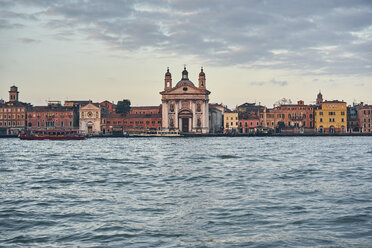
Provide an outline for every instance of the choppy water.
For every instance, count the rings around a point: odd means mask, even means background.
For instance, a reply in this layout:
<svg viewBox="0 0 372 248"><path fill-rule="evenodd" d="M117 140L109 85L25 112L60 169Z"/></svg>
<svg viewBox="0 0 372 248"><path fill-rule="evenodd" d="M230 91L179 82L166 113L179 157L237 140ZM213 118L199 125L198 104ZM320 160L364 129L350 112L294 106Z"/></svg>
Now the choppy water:
<svg viewBox="0 0 372 248"><path fill-rule="evenodd" d="M233 138L219 137L212 138L135 138L90 139L83 141L22 141L15 139L0 139L0 247L7 247L329 247L372 247L372 137L249 137Z"/></svg>

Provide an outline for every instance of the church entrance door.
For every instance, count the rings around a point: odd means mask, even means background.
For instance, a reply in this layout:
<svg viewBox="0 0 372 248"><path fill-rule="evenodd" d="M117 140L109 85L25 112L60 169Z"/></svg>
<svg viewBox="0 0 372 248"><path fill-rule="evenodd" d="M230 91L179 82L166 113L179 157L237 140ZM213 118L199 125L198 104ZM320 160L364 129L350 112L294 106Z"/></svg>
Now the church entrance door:
<svg viewBox="0 0 372 248"><path fill-rule="evenodd" d="M187 118L182 118L182 132L189 132L189 119Z"/></svg>

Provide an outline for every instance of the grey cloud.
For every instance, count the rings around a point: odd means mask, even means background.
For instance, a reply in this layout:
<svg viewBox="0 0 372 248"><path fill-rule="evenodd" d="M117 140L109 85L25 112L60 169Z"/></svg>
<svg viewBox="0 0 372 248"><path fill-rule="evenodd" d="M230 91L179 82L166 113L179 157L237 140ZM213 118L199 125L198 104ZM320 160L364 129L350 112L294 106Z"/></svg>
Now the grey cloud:
<svg viewBox="0 0 372 248"><path fill-rule="evenodd" d="M20 38L19 40L23 43L29 44L32 43L37 43L41 41L39 40L28 38Z"/></svg>
<svg viewBox="0 0 372 248"><path fill-rule="evenodd" d="M39 8L45 27L65 33L80 33L91 39L103 41L111 48L126 50L134 50L148 48L160 54L172 54L176 56L180 54L194 55L204 64L212 64L226 66L242 66L252 68L261 68L295 70L310 74L343 74L348 75L365 74L371 75L372 71L372 2L367 0L348 1L324 0L305 1L289 0L282 1L270 0L266 1L244 0L229 1L217 0L212 2L192 0L184 1L149 0L131 1L113 1L87 0L83 2L75 1L19 0L8 1L4 11L11 12L10 4L19 8L31 6ZM20 18L15 16L9 16L9 19Z"/></svg>
<svg viewBox="0 0 372 248"><path fill-rule="evenodd" d="M4 19L0 19L0 29L8 29L21 28L25 26L19 23L15 23L9 22L10 21Z"/></svg>
<svg viewBox="0 0 372 248"><path fill-rule="evenodd" d="M283 87L288 85L288 82L286 81L278 81L274 79L273 79L269 81L264 81L250 82L249 84L253 86L265 86L270 85Z"/></svg>

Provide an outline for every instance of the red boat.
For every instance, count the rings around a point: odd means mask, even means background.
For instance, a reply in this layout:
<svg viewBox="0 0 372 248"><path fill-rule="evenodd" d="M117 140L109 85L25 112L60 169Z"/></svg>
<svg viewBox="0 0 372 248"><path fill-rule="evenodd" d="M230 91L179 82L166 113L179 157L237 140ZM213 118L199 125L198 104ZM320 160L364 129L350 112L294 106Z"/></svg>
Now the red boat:
<svg viewBox="0 0 372 248"><path fill-rule="evenodd" d="M19 138L22 140L84 140L86 136L79 134L77 130L27 130L26 133L19 134Z"/></svg>

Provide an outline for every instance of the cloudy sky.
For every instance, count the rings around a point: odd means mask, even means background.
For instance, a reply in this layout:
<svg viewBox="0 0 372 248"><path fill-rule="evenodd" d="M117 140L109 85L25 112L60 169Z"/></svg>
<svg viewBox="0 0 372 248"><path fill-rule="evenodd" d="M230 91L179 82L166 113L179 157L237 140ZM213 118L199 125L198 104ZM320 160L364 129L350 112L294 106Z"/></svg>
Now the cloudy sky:
<svg viewBox="0 0 372 248"><path fill-rule="evenodd" d="M363 101L372 105L372 0L301 0L232 0L201 1L191 0L150 0L146 1L76 0L0 0L0 97L7 100L9 87L14 84L19 87L21 100L44 106L47 100L90 99L96 101L130 99L133 105L160 105L160 92L164 86L164 74L169 65L174 84L180 80L183 64L187 65L190 79L195 82L202 65L207 77L207 88L212 92L210 96L211 102L224 103L231 107L246 102L256 102L271 106L276 101L284 97L296 101L302 99L307 103L313 103L320 89L327 100Z"/></svg>

